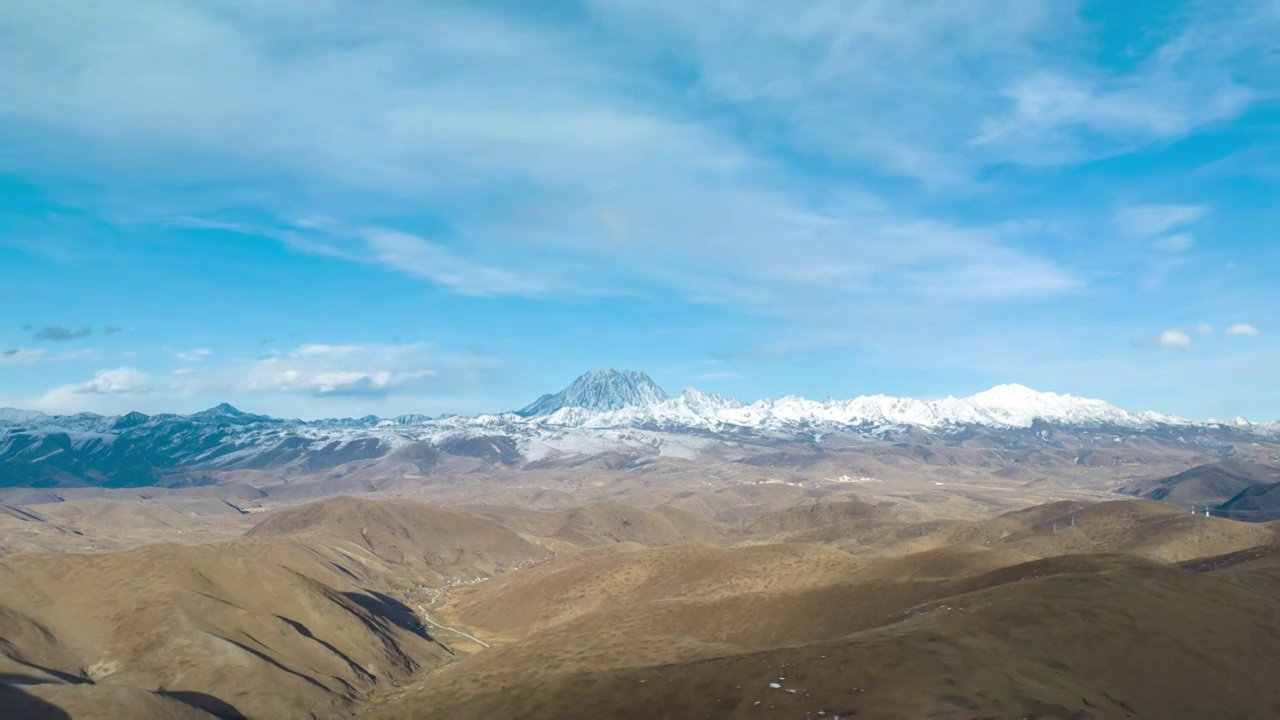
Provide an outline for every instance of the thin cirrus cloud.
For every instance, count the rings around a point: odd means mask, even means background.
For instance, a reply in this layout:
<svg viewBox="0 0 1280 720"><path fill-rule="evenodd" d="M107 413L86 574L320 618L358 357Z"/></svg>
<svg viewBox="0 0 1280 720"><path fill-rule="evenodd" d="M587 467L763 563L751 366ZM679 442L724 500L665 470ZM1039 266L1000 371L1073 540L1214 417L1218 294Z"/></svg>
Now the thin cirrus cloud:
<svg viewBox="0 0 1280 720"><path fill-rule="evenodd" d="M52 354L44 348L11 348L0 352L0 363L23 364L36 364L67 361L84 361L98 358L102 354L99 350L91 348L75 350L67 352Z"/></svg>
<svg viewBox="0 0 1280 720"><path fill-rule="evenodd" d="M1188 233L1177 233L1161 237L1152 242L1152 247L1156 250L1167 253L1180 253L1189 250L1194 246L1195 242L1194 236Z"/></svg>
<svg viewBox="0 0 1280 720"><path fill-rule="evenodd" d="M729 285L759 286L762 307L790 309L800 318L814 305L857 305L905 285L919 290L913 301L942 308L952 300L994 301L1061 294L1079 286L1078 273L1041 253L1043 240L903 209L889 196L847 201L876 185L829 177L783 190L797 175L785 153L764 153L703 117L681 89L634 83L634 70L670 51L690 63L708 100L781 124L783 150L819 153L884 174L906 176L931 187L972 184L984 166L1021 158L1046 137L1067 148L1076 136L1121 136L1123 146L1175 137L1236 106L1215 101L1225 91L1193 74L1184 82L1159 71L1168 58L1103 81L1079 82L1064 66L1047 83L1042 66L1059 60L1033 52L1050 33L1084 31L1053 3L999 2L983 23L973 23L973 3L941 3L917 10L870 2L853 10L857 23L837 22L847 11L821 4L804 13L783 13L763 3L717 4L695 14L679 3L592 2L580 33L459 5L396 4L398 23L377 23L341 1L299 13L287 6L244 6L219 14L173 0L154 0L143 23L90 7L92 26L121 39L113 52L82 40L57 14L31 5L8 11L18 31L0 70L9 92L0 110L130 152L210 153L246 173L260 167L429 207L448 229L440 235L393 227L300 239L294 249L393 269L462 295L539 297L579 291L584 278L617 276L635 283L672 283L689 297L702 297L700 283L681 283L714 260ZM302 19L315 31L310 52L279 55L261 37L295 32ZM937 236L905 249L888 239L898 227L935 226ZM821 267L850 267L849 277L828 277L799 261L822 258ZM794 292L806 271L826 292ZM976 56L991 60L981 72L955 60ZM972 91L992 84L1010 88L1002 98ZM585 272L557 273L567 256L582 265ZM1187 106L1197 110L1189 121L1163 122ZM431 68L467 68L465 77L431 72ZM1069 152L1065 164L1089 155Z"/></svg>
<svg viewBox="0 0 1280 720"><path fill-rule="evenodd" d="M1148 204L1122 207L1116 211L1114 221L1118 229L1125 234L1136 237L1153 237L1195 223L1207 215L1209 209L1201 205Z"/></svg>
<svg viewBox="0 0 1280 720"><path fill-rule="evenodd" d="M379 266L429 281L458 294L477 297L500 296L538 297L552 292L552 283L527 270L517 271L465 258L438 243L410 233L376 227L347 228L333 221L309 219L298 222L295 230L275 235L297 252L320 255ZM573 289L573 285L566 283L559 286L564 290ZM274 232L270 230L256 230L264 234Z"/></svg>
<svg viewBox="0 0 1280 720"><path fill-rule="evenodd" d="M213 354L213 350L206 348L196 348L187 350L175 352L174 356L178 359L187 362L200 362L205 360Z"/></svg>

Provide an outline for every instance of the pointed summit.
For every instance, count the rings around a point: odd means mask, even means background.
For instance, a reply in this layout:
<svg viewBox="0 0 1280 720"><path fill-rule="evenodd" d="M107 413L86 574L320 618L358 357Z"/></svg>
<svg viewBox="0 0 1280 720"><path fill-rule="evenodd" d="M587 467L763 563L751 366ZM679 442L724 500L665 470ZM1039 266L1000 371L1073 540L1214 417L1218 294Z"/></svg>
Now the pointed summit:
<svg viewBox="0 0 1280 720"><path fill-rule="evenodd" d="M213 422L237 425L243 425L272 420L268 417L244 412L225 402L214 407L189 415L190 419L208 422Z"/></svg>
<svg viewBox="0 0 1280 720"><path fill-rule="evenodd" d="M579 377L569 386L558 393L544 395L528 406L516 412L519 416L530 417L548 415L564 408L579 408L600 412L639 406L650 406L668 399L668 395L648 376L641 372L626 370L620 371L610 367L591 371Z"/></svg>
<svg viewBox="0 0 1280 720"><path fill-rule="evenodd" d="M226 416L230 416L235 417L244 415L244 413L230 404L224 402L216 406L200 412L193 414L193 416L217 417Z"/></svg>

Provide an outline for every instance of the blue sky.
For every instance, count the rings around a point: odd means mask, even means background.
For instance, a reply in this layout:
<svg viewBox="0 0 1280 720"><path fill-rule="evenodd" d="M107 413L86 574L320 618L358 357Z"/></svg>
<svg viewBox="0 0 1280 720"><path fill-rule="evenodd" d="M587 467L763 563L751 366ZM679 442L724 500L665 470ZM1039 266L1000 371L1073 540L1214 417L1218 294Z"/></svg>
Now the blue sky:
<svg viewBox="0 0 1280 720"><path fill-rule="evenodd" d="M691 385L748 400L766 396L965 395L1005 381L1195 417L1279 418L1280 301L1280 4L1274 2L864 1L799 3L654 0L528 2L53 0L0 7L0 404L57 412L192 411L226 400L251 410L298 417L510 410L603 364L645 370L671 391Z"/></svg>

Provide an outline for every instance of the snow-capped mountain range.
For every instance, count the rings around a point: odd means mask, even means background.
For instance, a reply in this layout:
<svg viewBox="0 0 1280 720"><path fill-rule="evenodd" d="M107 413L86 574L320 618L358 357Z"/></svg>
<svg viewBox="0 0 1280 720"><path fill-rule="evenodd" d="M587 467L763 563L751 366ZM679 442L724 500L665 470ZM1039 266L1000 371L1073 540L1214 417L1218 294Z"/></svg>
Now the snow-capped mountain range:
<svg viewBox="0 0 1280 720"><path fill-rule="evenodd" d="M1280 436L1280 423L1194 421L1152 412L1132 413L1100 400L1037 391L1018 385L1002 385L968 397L925 401L880 395L816 401L794 396L745 403L690 388L671 398L644 373L609 369L589 371L559 393L545 395L519 411L489 415L428 417L423 415L309 421L285 420L246 413L225 404L193 414L99 416L91 413L63 416L0 408L0 486L48 483L145 484L175 470L247 468L328 467L365 460L404 456L421 465L439 453L468 456L508 465L617 451L693 458L712 444L756 440L813 442L841 434L876 439L889 432L915 430L946 438L973 428L1011 432L1037 427L1089 429L1111 433L1163 435L1214 432L1245 436Z"/></svg>

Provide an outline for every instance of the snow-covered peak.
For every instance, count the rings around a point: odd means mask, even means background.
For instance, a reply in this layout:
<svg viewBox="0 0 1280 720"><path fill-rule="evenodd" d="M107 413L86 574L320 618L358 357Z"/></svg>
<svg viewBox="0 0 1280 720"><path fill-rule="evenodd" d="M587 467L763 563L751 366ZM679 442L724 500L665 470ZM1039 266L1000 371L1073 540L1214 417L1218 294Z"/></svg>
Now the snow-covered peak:
<svg viewBox="0 0 1280 720"><path fill-rule="evenodd" d="M545 395L516 413L522 417L536 417L550 415L566 408L580 408L591 411L606 412L635 407L645 407L655 405L668 399L668 395L646 374L634 371L607 368L593 370L581 376L559 393Z"/></svg>
<svg viewBox="0 0 1280 720"><path fill-rule="evenodd" d="M1005 384L960 400L949 399L940 402L952 422L1018 427L1027 427L1037 420L1053 423L1073 425L1095 425L1110 424L1126 426L1144 425L1144 419L1104 401L1048 392L1039 392L1019 384Z"/></svg>
<svg viewBox="0 0 1280 720"><path fill-rule="evenodd" d="M1060 398L1073 398L1069 395L1060 395L1050 392L1039 392L1021 384L1011 383L994 386L988 390L977 393L967 398L971 402L978 404L1011 405L1041 403L1048 401L1055 401Z"/></svg>
<svg viewBox="0 0 1280 720"><path fill-rule="evenodd" d="M738 400L726 398L718 393L708 393L689 386L677 397L670 400L665 404L677 405L690 410L703 412L708 411L715 412L727 409L742 408L745 404Z"/></svg>
<svg viewBox="0 0 1280 720"><path fill-rule="evenodd" d="M0 423L7 424L18 424L41 421L49 418L43 412L6 407L0 409Z"/></svg>

